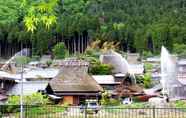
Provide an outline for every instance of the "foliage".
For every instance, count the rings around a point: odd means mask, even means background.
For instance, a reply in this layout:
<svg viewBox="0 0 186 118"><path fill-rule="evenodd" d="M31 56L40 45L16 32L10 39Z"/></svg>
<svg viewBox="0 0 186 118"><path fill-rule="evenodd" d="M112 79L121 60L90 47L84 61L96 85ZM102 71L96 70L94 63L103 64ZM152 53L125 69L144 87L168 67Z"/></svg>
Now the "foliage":
<svg viewBox="0 0 186 118"><path fill-rule="evenodd" d="M145 73L144 76L137 76L136 78L136 82L146 88L150 88L152 84L152 78L150 73Z"/></svg>
<svg viewBox="0 0 186 118"><path fill-rule="evenodd" d="M123 105L119 108L145 108L149 107L148 103L142 102L135 102L137 103L133 103L129 105Z"/></svg>
<svg viewBox="0 0 186 118"><path fill-rule="evenodd" d="M101 39L97 39L96 41L91 42L90 46L86 49L86 52L89 53L94 52L92 51L101 52L103 53L106 52L110 50L116 50L118 47L119 43L117 42L116 44L114 41L108 42L110 41L104 41L104 43Z"/></svg>
<svg viewBox="0 0 186 118"><path fill-rule="evenodd" d="M78 37L83 37L83 32L87 32L89 39L95 41L100 40L101 44L105 42L109 43L112 42L115 44L119 43L118 47L123 51L138 52L144 52L145 57L151 55L150 53L156 54L159 53L162 45L166 46L169 50L182 55L186 55L184 51L178 51L182 49L179 45L186 45L186 20L185 12L186 8L183 0L143 0L138 1L134 0L85 0L14 0L0 0L0 38L2 41L8 41L13 44L22 41L25 43L31 43L34 48L33 50L38 54L42 54L49 51L48 45L53 45L52 41L68 40L70 45L73 42L77 42ZM86 48L87 42L81 42ZM44 25L48 30L42 30ZM67 49L75 48L72 45L71 47ZM26 31L34 32L32 34ZM104 49L111 49L110 48L102 48ZM74 41L71 41L72 37Z"/></svg>
<svg viewBox="0 0 186 118"><path fill-rule="evenodd" d="M49 101L47 97L48 96L45 96L40 93L34 93L34 94L27 96L23 96L23 104L26 105L45 105L49 103ZM6 103L8 106L6 110L8 111L6 112L14 112L18 111L18 109L17 105L21 104L20 103L20 96L10 96L8 99L7 103Z"/></svg>
<svg viewBox="0 0 186 118"><path fill-rule="evenodd" d="M145 75L144 73L144 78L143 83L144 81L144 87L146 88L150 88L151 86L151 84L152 80L150 79L152 79L151 74L147 73Z"/></svg>
<svg viewBox="0 0 186 118"><path fill-rule="evenodd" d="M148 51L143 51L143 58L145 58L145 59L149 57L152 57L153 56L152 52Z"/></svg>
<svg viewBox="0 0 186 118"><path fill-rule="evenodd" d="M108 92L103 92L105 93L102 93L101 101L101 105L108 105L110 101L110 96Z"/></svg>
<svg viewBox="0 0 186 118"><path fill-rule="evenodd" d="M186 44L174 44L173 52L179 55L180 56L186 56Z"/></svg>
<svg viewBox="0 0 186 118"><path fill-rule="evenodd" d="M26 64L30 62L31 60L29 57L25 56L17 56L15 59L16 64L21 65L22 64Z"/></svg>
<svg viewBox="0 0 186 118"><path fill-rule="evenodd" d="M48 60L46 63L48 67L52 64L52 60Z"/></svg>
<svg viewBox="0 0 186 118"><path fill-rule="evenodd" d="M153 69L153 65L150 63L145 63L144 66L146 71L152 70Z"/></svg>
<svg viewBox="0 0 186 118"><path fill-rule="evenodd" d="M95 62L97 63L92 64L89 69L89 72L93 75L107 75L112 74L112 71L113 67L111 65L107 64L103 64L99 62Z"/></svg>
<svg viewBox="0 0 186 118"><path fill-rule="evenodd" d="M15 21L18 21L19 15L20 1L14 0L9 0L3 1L5 0L0 0L0 24L6 24L11 23Z"/></svg>
<svg viewBox="0 0 186 118"><path fill-rule="evenodd" d="M56 23L57 19L55 8L57 8L58 4L58 0L46 0L48 1L44 0L36 1L26 0L22 0L21 8L22 7L27 7L26 11L26 15L24 17L24 22L27 29L27 30L32 32L38 28L36 27L40 24L44 24L48 30L50 27L50 26Z"/></svg>
<svg viewBox="0 0 186 118"><path fill-rule="evenodd" d="M41 115L52 113L55 113L60 112L61 113L65 111L65 107L61 106L54 105L56 106L38 106L40 107L36 106L34 108L34 106L30 108L29 107L27 111L26 112L26 113L28 117L28 118L32 118L35 117L36 113L38 118L40 114Z"/></svg>
<svg viewBox="0 0 186 118"><path fill-rule="evenodd" d="M43 95L40 93L33 93L32 95L24 96L23 97L23 101L24 105L47 105L45 104L49 103L49 101L47 97L48 96ZM20 96L11 96L8 98L7 105L19 105L20 103Z"/></svg>
<svg viewBox="0 0 186 118"><path fill-rule="evenodd" d="M63 42L56 44L53 49L54 50L52 50L54 55L56 59L64 59L67 55L68 54L65 46Z"/></svg>
<svg viewBox="0 0 186 118"><path fill-rule="evenodd" d="M97 49L93 49L88 47L85 52L86 57L90 57L97 58L98 59L100 55L100 51Z"/></svg>
<svg viewBox="0 0 186 118"><path fill-rule="evenodd" d="M110 106L116 106L120 104L120 101L119 100L110 98L110 96L108 92L103 92L105 93L102 93L101 101L101 105Z"/></svg>
<svg viewBox="0 0 186 118"><path fill-rule="evenodd" d="M177 108L185 108L186 106L186 102L182 100L178 100L174 102L174 106Z"/></svg>
<svg viewBox="0 0 186 118"><path fill-rule="evenodd" d="M112 98L111 97L109 105L114 106L120 105L121 104L120 100Z"/></svg>

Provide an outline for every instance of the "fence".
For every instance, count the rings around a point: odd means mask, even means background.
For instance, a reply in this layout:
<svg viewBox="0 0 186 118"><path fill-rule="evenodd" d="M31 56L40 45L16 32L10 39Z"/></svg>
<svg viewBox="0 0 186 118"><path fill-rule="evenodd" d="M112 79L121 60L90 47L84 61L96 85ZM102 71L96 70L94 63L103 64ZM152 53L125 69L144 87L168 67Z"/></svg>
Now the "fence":
<svg viewBox="0 0 186 118"><path fill-rule="evenodd" d="M129 108L109 107L101 107L100 109L96 108L88 108L85 107L83 108L75 106L71 107L56 106L58 105L52 106L47 106L24 106L24 109L23 114L24 118L186 118L186 108ZM0 118L19 118L20 116L20 106L12 105L7 106L3 105L1 106L0 107Z"/></svg>

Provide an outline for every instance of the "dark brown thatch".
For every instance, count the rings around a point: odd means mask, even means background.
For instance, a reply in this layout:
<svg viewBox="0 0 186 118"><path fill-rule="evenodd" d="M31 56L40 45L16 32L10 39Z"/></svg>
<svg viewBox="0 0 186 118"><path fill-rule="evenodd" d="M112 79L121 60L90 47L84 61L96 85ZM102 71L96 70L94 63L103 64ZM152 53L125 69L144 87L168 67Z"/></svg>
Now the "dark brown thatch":
<svg viewBox="0 0 186 118"><path fill-rule="evenodd" d="M86 93L91 92L95 93L103 91L102 87L90 76L89 76L87 72L83 71L82 71L80 66L75 67L75 66L71 67L64 67L56 77L49 82L49 85L54 93L62 95L64 93Z"/></svg>
<svg viewBox="0 0 186 118"><path fill-rule="evenodd" d="M143 88L132 82L132 77L128 74L118 87L116 88L116 92L118 96L123 97L127 97L131 96L140 95L144 93L143 90Z"/></svg>

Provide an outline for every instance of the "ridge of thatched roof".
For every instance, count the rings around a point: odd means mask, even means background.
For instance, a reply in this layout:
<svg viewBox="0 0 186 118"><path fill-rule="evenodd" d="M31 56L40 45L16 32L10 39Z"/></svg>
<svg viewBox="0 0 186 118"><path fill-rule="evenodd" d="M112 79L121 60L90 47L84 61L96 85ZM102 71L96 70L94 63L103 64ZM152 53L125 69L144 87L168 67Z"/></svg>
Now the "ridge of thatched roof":
<svg viewBox="0 0 186 118"><path fill-rule="evenodd" d="M50 87L51 87L54 92L98 92L103 91L102 87L90 76L89 76L87 72L81 70L79 67L75 68L69 68L68 67L61 69L61 70L58 75L49 82Z"/></svg>

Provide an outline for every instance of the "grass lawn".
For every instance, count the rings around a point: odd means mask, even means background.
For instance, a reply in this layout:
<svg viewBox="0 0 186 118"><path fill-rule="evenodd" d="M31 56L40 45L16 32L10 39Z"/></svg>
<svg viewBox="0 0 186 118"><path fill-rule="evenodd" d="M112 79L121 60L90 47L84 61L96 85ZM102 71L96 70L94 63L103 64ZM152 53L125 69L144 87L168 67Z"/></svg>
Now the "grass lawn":
<svg viewBox="0 0 186 118"><path fill-rule="evenodd" d="M123 105L123 104L116 106L108 107L105 108L105 111L108 112L115 113L116 112L120 112L124 109L128 109L139 108L143 108L141 109L145 108L149 108L149 106L147 102L136 102L138 103L133 103L129 105ZM112 108L114 107L114 109Z"/></svg>

